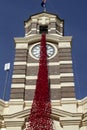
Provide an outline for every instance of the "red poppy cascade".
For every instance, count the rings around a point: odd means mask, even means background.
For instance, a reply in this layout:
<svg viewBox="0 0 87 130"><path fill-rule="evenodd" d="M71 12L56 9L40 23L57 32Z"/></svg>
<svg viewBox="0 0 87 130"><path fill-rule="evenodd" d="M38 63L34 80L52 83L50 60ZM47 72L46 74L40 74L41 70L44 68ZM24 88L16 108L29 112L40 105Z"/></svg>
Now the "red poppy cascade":
<svg viewBox="0 0 87 130"><path fill-rule="evenodd" d="M40 47L40 52L39 67L38 75L36 83L36 86L35 93L32 105L31 112L30 112L28 124L26 130L53 130L53 122L51 118L51 109L50 94L50 89L48 75L47 59L47 55L46 40L46 35L44 34L42 34L41 42Z"/></svg>

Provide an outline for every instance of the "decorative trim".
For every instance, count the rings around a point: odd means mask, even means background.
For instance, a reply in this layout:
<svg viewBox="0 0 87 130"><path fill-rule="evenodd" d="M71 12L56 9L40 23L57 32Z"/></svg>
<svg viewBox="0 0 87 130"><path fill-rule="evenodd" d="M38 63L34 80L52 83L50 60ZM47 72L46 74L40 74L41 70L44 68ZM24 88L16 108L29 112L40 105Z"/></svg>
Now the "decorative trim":
<svg viewBox="0 0 87 130"><path fill-rule="evenodd" d="M22 44L24 43L18 44L17 42L16 47L16 49L28 49L28 44Z"/></svg>
<svg viewBox="0 0 87 130"><path fill-rule="evenodd" d="M24 62L19 62L15 61L14 64L15 65L26 65L27 63L23 61Z"/></svg>
<svg viewBox="0 0 87 130"><path fill-rule="evenodd" d="M59 65L64 64L64 65L67 64L65 65L70 64L71 66L72 62L71 60L69 61L65 61L53 62L48 63L49 66ZM39 63L27 63L27 67L33 66L37 67L35 66L39 66ZM20 64L19 63L19 65L20 65Z"/></svg>
<svg viewBox="0 0 87 130"><path fill-rule="evenodd" d="M62 77L71 77L72 79L73 73L63 73L59 75L50 75L49 78L54 79L58 79ZM26 79L37 79L37 76L26 76Z"/></svg>
<svg viewBox="0 0 87 130"><path fill-rule="evenodd" d="M58 84L52 84L50 85L51 89L53 88L57 89L60 89L62 87ZM26 84L25 89L35 89L36 87L36 85L27 85Z"/></svg>
<svg viewBox="0 0 87 130"><path fill-rule="evenodd" d="M60 48L71 48L70 43L71 42L59 42L58 46L60 50Z"/></svg>
<svg viewBox="0 0 87 130"><path fill-rule="evenodd" d="M11 88L24 88L25 86L25 84L16 84L12 83Z"/></svg>
<svg viewBox="0 0 87 130"><path fill-rule="evenodd" d="M25 78L25 75L21 75L23 74L19 75L19 74L14 75L13 73L12 78Z"/></svg>
<svg viewBox="0 0 87 130"><path fill-rule="evenodd" d="M74 87L75 86L74 82L68 82L66 83L60 83L60 86L63 87L68 87L73 86Z"/></svg>

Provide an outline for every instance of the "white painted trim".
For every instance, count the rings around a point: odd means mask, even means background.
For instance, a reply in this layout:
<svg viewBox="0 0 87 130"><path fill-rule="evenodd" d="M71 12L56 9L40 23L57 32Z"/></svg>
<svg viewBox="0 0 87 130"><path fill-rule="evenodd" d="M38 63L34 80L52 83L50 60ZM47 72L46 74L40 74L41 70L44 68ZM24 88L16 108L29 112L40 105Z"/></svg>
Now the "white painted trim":
<svg viewBox="0 0 87 130"><path fill-rule="evenodd" d="M10 97L10 102L13 102L17 101L21 102L22 101L23 102L25 100L21 99L11 99ZM14 105L15 105L15 104L14 103ZM18 105L18 104L17 103L17 105ZM19 105L20 105L20 104L19 103Z"/></svg>
<svg viewBox="0 0 87 130"><path fill-rule="evenodd" d="M72 61L60 61L58 62L51 62L47 64L50 66L55 66L53 65L57 66L55 65L66 64L72 64ZM33 66L39 66L39 63L27 63L27 66L30 66L28 67Z"/></svg>
<svg viewBox="0 0 87 130"><path fill-rule="evenodd" d="M72 87L76 86L74 84L74 82L69 82L65 83L66 82L60 84L61 87L67 87L70 86L68 87L72 86L70 87L74 86Z"/></svg>
<svg viewBox="0 0 87 130"><path fill-rule="evenodd" d="M73 77L75 75L72 73L60 73L60 77Z"/></svg>
<svg viewBox="0 0 87 130"><path fill-rule="evenodd" d="M72 64L72 60L68 61L59 61L59 64Z"/></svg>
<svg viewBox="0 0 87 130"><path fill-rule="evenodd" d="M62 87L58 84L51 84L50 86L51 90L52 88L59 89ZM27 85L26 84L25 89L36 89L36 85Z"/></svg>
<svg viewBox="0 0 87 130"><path fill-rule="evenodd" d="M49 78L54 79L59 79L59 75L50 75ZM26 79L37 79L37 76L26 76Z"/></svg>
<svg viewBox="0 0 87 130"><path fill-rule="evenodd" d="M71 48L70 42L59 42L58 47L61 48Z"/></svg>
<svg viewBox="0 0 87 130"><path fill-rule="evenodd" d="M27 67L33 67L36 66L34 67L39 66L39 63L27 63Z"/></svg>
<svg viewBox="0 0 87 130"><path fill-rule="evenodd" d="M55 79L53 78L58 79L62 77L73 77L75 75L72 73L61 73L58 75L50 75L49 78L53 79ZM33 79L37 79L37 76L28 76L22 75L18 74L20 75L16 74L15 76L15 74L11 77L14 78L20 78Z"/></svg>
<svg viewBox="0 0 87 130"><path fill-rule="evenodd" d="M54 79L58 79L62 77L73 77L73 73L63 73L59 75L50 75L49 78ZM37 76L26 76L26 79L37 79Z"/></svg>
<svg viewBox="0 0 87 130"><path fill-rule="evenodd" d="M25 86L25 84L13 84L12 83L11 88L24 88Z"/></svg>
<svg viewBox="0 0 87 130"><path fill-rule="evenodd" d="M16 49L27 49L28 48L28 44L24 44L22 43L18 44L17 42L16 47Z"/></svg>
<svg viewBox="0 0 87 130"><path fill-rule="evenodd" d="M23 74L20 75L16 74L17 75L13 74L12 78L25 78L25 75L21 75Z"/></svg>
<svg viewBox="0 0 87 130"><path fill-rule="evenodd" d="M69 86L70 87L74 86L74 83L62 83L60 84L51 84L50 87L51 89L55 88L56 89L60 89L61 87L65 87ZM35 90L36 89L36 85L27 85L26 84L25 89L29 89L27 90L31 89L29 90L34 89Z"/></svg>
<svg viewBox="0 0 87 130"><path fill-rule="evenodd" d="M51 62L47 64L51 66L57 65L64 64L72 64L72 61L60 61L58 62ZM20 62L14 62L14 65L21 65L34 66L39 66L39 63L32 63Z"/></svg>
<svg viewBox="0 0 87 130"><path fill-rule="evenodd" d="M14 65L26 65L26 62L14 62Z"/></svg>
<svg viewBox="0 0 87 130"><path fill-rule="evenodd" d="M63 104L72 104L70 103L74 104L72 103L77 103L76 98L62 98L61 101ZM68 101L70 102L67 102Z"/></svg>

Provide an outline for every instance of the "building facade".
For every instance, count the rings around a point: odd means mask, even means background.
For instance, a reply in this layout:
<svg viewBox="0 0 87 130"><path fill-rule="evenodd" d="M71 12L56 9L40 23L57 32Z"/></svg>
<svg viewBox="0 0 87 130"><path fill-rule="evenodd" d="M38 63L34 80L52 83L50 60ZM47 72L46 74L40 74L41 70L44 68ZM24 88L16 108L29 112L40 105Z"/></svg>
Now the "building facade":
<svg viewBox="0 0 87 130"><path fill-rule="evenodd" d="M25 36L20 38L14 38L15 48L14 70L13 71L11 89L10 95L10 99L8 102L0 101L0 113L1 117L0 120L0 124L1 130L5 130L3 129L10 130L25 130L26 128L27 122L28 124L27 119L29 115L36 85L36 81L37 77L39 64L40 48L41 35L43 32L46 33L47 52L48 60L49 77L50 81L50 88L52 109L52 113L51 118L53 119L54 125L53 123L54 130L59 130L57 129L64 130L87 130L87 98L85 98L81 100L77 100L75 96L75 90L74 77L72 63L71 48L72 40L72 36L64 36L64 20L60 19L57 15L44 12L38 14L32 15L29 19L24 22L25 34Z"/></svg>

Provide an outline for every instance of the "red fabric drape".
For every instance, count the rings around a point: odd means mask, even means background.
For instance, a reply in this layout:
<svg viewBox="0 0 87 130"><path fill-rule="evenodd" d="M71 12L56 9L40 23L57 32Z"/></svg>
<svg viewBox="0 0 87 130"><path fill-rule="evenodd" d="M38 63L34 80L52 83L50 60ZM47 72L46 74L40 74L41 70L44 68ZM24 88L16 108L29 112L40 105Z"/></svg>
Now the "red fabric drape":
<svg viewBox="0 0 87 130"><path fill-rule="evenodd" d="M36 88L34 97L32 105L31 112L29 118L29 122L28 126L26 130L53 130L53 124L52 120L50 116L51 116L51 109L50 94L50 90L48 76L47 58L46 42L46 38L45 34L42 34L40 49L40 54L39 67L38 76L36 84Z"/></svg>

